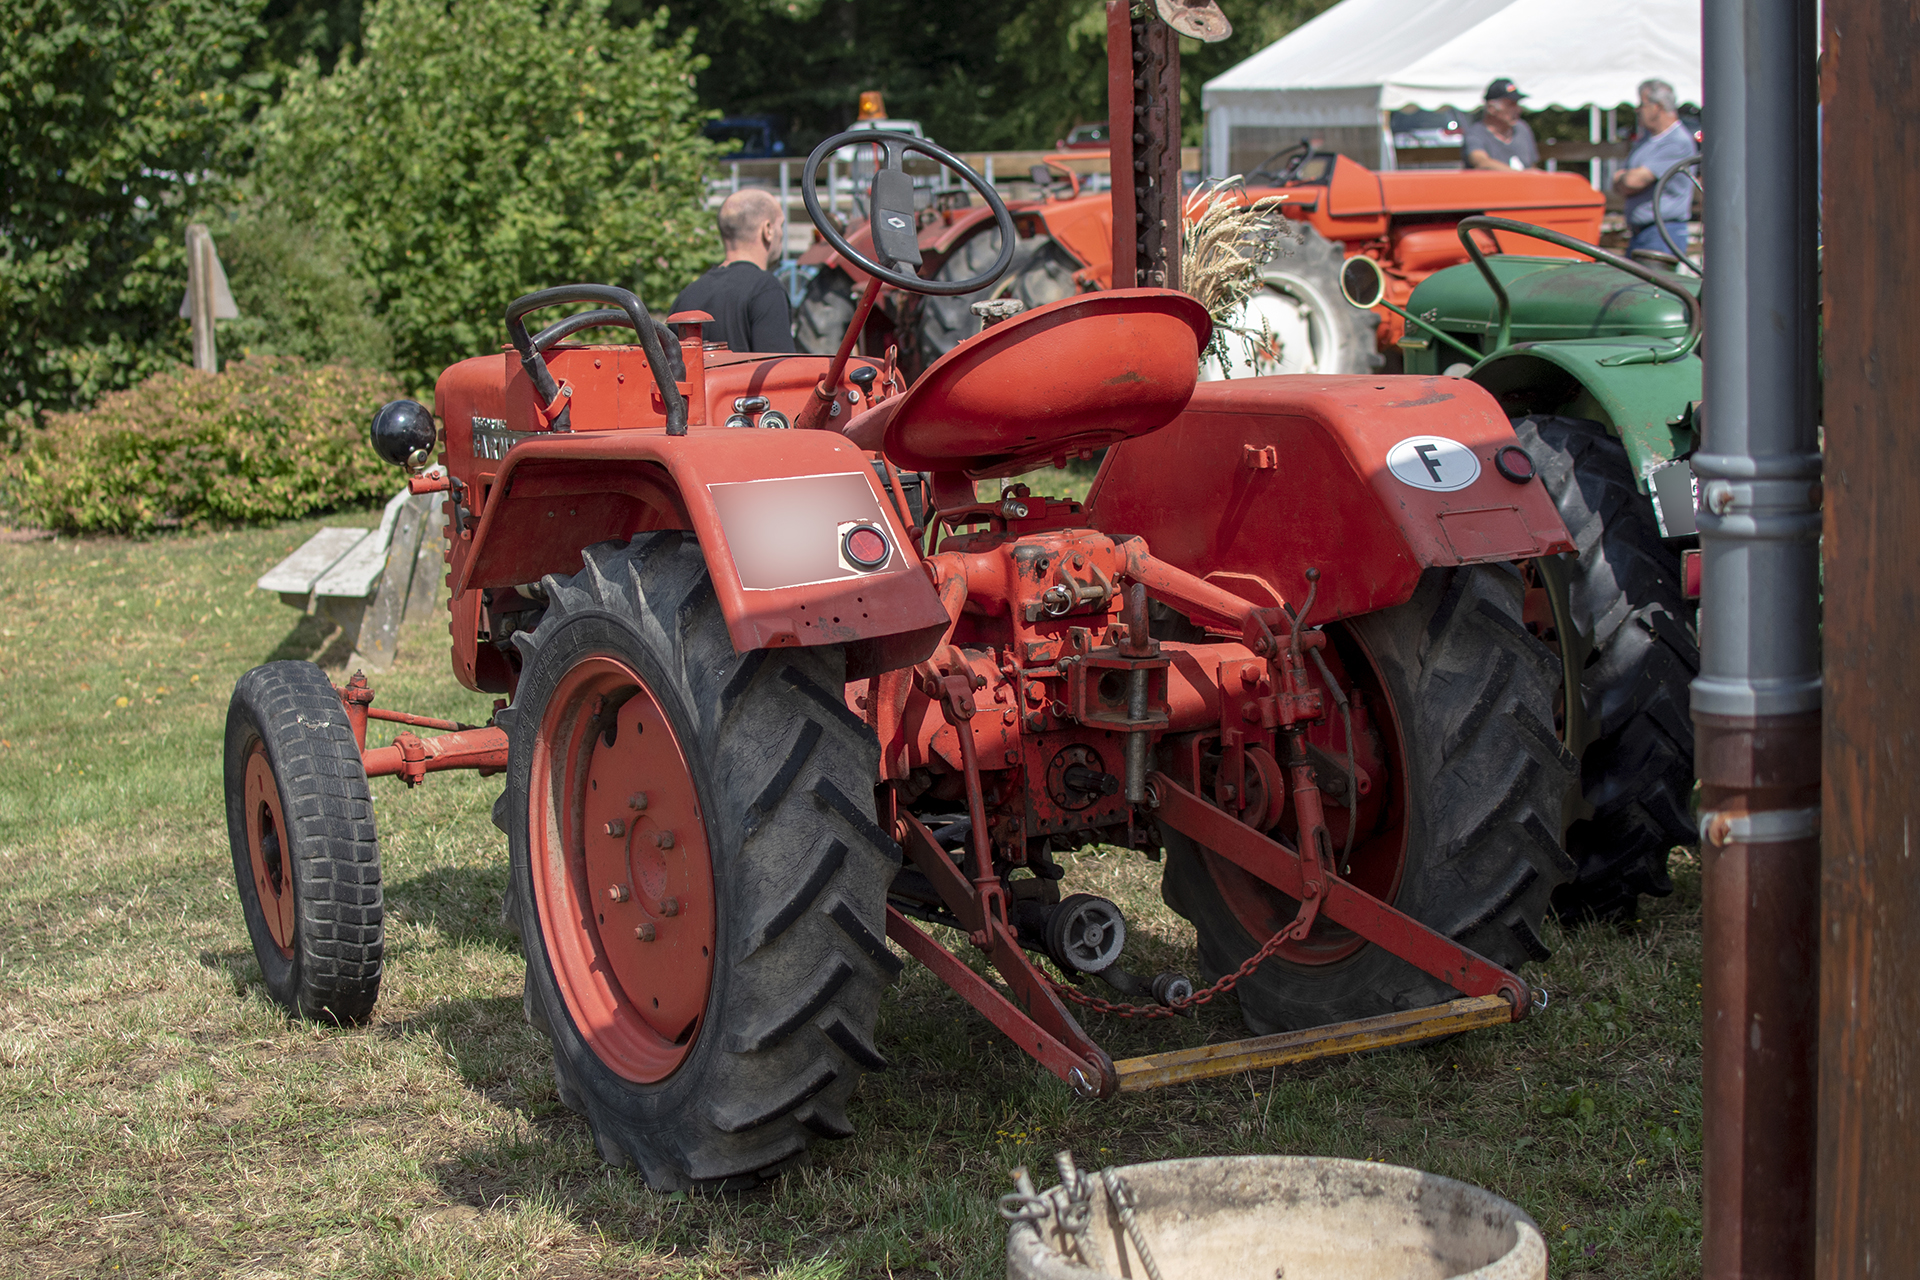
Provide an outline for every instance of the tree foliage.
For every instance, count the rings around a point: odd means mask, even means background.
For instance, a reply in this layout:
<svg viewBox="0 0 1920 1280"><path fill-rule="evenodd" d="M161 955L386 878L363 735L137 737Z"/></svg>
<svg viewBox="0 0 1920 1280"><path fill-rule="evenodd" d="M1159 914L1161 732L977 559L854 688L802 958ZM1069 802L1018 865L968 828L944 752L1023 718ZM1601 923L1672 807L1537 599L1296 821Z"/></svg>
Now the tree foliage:
<svg viewBox="0 0 1920 1280"><path fill-rule="evenodd" d="M718 241L704 206L704 177L713 149L701 136L692 79L699 66L686 38L666 39L654 18L621 28L606 21L603 0L562 0L541 11L514 0L379 0L368 7L363 50L325 75L311 59L294 75L279 103L261 116L259 185L295 224L338 230L375 293L376 307L393 342L395 370L409 387L425 388L454 360L499 347L505 303L523 292L575 280L625 284L657 307L718 256Z"/></svg>
<svg viewBox="0 0 1920 1280"><path fill-rule="evenodd" d="M1106 118L1106 24L1104 0L978 0L966 5L930 5L917 0L667 0L674 28L697 31L693 49L709 61L699 83L702 104L729 114L770 114L783 118L800 149L850 123L861 89L881 89L892 116L917 119L941 143L966 150L1050 148L1073 124ZM1330 6L1333 0L1221 0L1235 30L1231 39L1213 46L1182 40L1184 124L1191 142L1201 126L1201 84ZM633 13L654 0L614 0L614 13Z"/></svg>
<svg viewBox="0 0 1920 1280"><path fill-rule="evenodd" d="M200 202L218 196L225 155L254 90L239 74L241 56L256 34L256 0L0 0L0 411L13 435L24 421L131 383L185 354L188 331L176 314L185 283L184 223Z"/></svg>
<svg viewBox="0 0 1920 1280"><path fill-rule="evenodd" d="M217 326L221 358L271 355L294 356L315 364L339 363L365 369L388 369L392 362L392 340L382 320L374 312L374 289L359 270L343 231L296 223L279 206L255 201L228 218L210 222L240 317Z"/></svg>

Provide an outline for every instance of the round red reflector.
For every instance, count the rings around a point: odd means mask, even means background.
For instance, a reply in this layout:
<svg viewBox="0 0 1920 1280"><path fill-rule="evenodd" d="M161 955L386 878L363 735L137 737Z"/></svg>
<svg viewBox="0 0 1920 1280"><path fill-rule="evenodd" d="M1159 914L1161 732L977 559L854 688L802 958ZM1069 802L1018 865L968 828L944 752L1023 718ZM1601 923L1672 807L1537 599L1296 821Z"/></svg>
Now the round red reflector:
<svg viewBox="0 0 1920 1280"><path fill-rule="evenodd" d="M890 554L890 547L884 534L874 527L862 525L852 528L846 533L843 545L847 560L861 568L870 569L879 567L886 562Z"/></svg>

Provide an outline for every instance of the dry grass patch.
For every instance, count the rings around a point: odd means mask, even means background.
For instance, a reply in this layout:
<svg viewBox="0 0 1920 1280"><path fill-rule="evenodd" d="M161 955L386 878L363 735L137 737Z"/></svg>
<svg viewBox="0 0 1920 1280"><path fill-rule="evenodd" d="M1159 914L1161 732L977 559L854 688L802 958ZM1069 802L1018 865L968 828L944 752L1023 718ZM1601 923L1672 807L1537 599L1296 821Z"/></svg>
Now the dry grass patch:
<svg viewBox="0 0 1920 1280"><path fill-rule="evenodd" d="M1015 1162L1044 1163L1063 1145L1096 1162L1274 1150L1378 1158L1465 1178L1519 1201L1553 1239L1554 1275L1690 1277L1699 1271L1698 873L1677 858L1678 892L1629 930L1547 931L1557 955L1535 974L1556 997L1547 1012L1518 1026L1428 1046L1085 1104L1024 1057L927 973L910 966L884 1003L879 1040L895 1067L863 1084L852 1111L857 1133L766 1190L735 1198L661 1197L594 1157L585 1125L557 1102L545 1042L522 1021L520 947L500 921L505 845L487 818L498 781L440 775L411 793L389 779L375 783L390 918L388 974L373 1022L349 1031L290 1022L265 999L239 917L219 797L220 728L233 679L268 657L344 658L315 626L249 584L321 522L268 530L134 542L58 540L0 545L0 1108L0 1276L440 1277L783 1277L806 1280L998 1276L1005 1234L991 1207ZM1117 850L1089 849L1069 860L1069 884L1121 901L1133 925L1130 967L1194 969L1192 930L1158 903L1157 866ZM381 701L473 722L488 702L452 684L439 624L408 629ZM1169 1025L1089 1015L1089 1025L1116 1056L1240 1035L1231 998Z"/></svg>

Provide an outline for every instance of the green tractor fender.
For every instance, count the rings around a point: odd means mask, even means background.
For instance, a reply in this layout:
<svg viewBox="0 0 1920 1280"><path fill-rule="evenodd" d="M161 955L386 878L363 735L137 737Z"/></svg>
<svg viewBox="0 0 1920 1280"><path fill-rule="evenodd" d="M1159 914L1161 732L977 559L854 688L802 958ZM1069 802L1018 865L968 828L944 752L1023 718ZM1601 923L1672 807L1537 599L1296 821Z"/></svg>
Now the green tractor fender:
<svg viewBox="0 0 1920 1280"><path fill-rule="evenodd" d="M1484 358L1466 376L1495 395L1511 418L1531 413L1554 413L1600 421L1623 442L1641 488L1652 499L1663 535L1671 537L1694 532L1691 469L1675 463L1690 454L1697 445L1703 369L1698 353L1664 363L1615 363L1623 356L1671 348L1667 338L1620 336L1515 344Z"/></svg>
<svg viewBox="0 0 1920 1280"><path fill-rule="evenodd" d="M1650 497L1663 537L1695 533L1693 482L1684 460L1696 447L1702 384L1698 285L1552 231L1492 216L1463 218L1457 232L1473 261L1432 274L1415 289L1405 309L1392 308L1409 323L1402 345L1407 372L1440 372L1443 365L1491 391L1511 419L1530 414L1556 414L1600 422L1623 443L1639 489ZM1488 259L1471 232L1513 231L1589 257L1589 262L1503 254ZM1342 291L1357 304L1381 301L1385 283L1376 264L1354 257L1342 271Z"/></svg>

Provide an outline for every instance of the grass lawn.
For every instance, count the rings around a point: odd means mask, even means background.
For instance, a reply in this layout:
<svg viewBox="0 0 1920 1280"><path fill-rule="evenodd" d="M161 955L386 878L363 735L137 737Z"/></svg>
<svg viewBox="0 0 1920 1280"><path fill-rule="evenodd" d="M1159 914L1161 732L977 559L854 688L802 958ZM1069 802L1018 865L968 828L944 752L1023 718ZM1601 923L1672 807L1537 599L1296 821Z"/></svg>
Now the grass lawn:
<svg viewBox="0 0 1920 1280"><path fill-rule="evenodd" d="M857 1132L770 1188L735 1198L662 1197L597 1161L584 1123L557 1102L545 1040L522 1022L519 944L500 924L506 846L487 818L499 781L440 774L412 793L393 780L375 781L389 920L386 980L373 1022L349 1031L292 1023L264 997L235 899L219 783L223 709L235 678L268 658L317 658L341 679L339 645L251 582L323 521L263 530L154 539L0 543L0 1188L0 1276L586 1276L989 1277L1004 1274L1004 1229L992 1210L1014 1164L1046 1168L1062 1146L1089 1165L1252 1151L1378 1158L1466 1179L1519 1202L1546 1229L1556 1277L1690 1277L1699 1271L1699 874L1692 860L1675 854L1676 891L1628 930L1547 928L1554 958L1531 973L1554 1001L1528 1022L1432 1045L1091 1103L1078 1102L924 971L910 966L884 1002L879 1040L894 1067L864 1082L851 1111ZM1191 931L1158 902L1155 863L1091 848L1072 860L1068 885L1112 896L1128 909L1140 969L1194 966ZM457 688L438 623L406 629L396 670L376 681L381 704L477 722L490 701ZM1242 1034L1229 997L1169 1031L1089 1014L1092 1031L1118 1056Z"/></svg>

